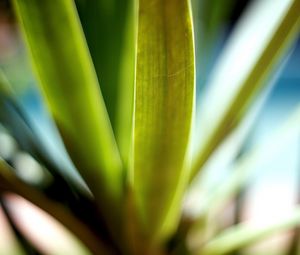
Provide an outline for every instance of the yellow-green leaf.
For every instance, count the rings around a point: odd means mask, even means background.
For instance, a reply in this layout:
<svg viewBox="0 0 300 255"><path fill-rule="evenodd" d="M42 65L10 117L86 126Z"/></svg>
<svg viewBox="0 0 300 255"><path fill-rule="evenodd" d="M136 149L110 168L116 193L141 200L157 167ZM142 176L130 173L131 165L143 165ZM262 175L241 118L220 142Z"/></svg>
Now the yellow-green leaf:
<svg viewBox="0 0 300 255"><path fill-rule="evenodd" d="M92 62L86 44L73 1L69 0L62 1L58 0L15 0L14 5L18 15L19 21L41 89L54 119L58 127L71 158L97 199L102 209L106 214L107 218L111 219L113 215L117 214L122 194L122 167L120 158L108 117Z"/></svg>
<svg viewBox="0 0 300 255"><path fill-rule="evenodd" d="M135 50L135 16L133 12L135 0L89 0L87 1L77 0L76 3L79 15L95 67L96 72L101 82L101 89L103 96L120 151L122 158L126 165L128 159L131 139L132 123L133 101L134 72Z"/></svg>
<svg viewBox="0 0 300 255"><path fill-rule="evenodd" d="M131 177L139 215L144 233L153 240L164 238L176 227L176 223L180 209L180 202L188 173L189 158L187 154L192 123L194 100L194 57L193 36L189 0L158 0L152 1L140 0L138 14L137 56L136 73L134 119L133 170Z"/></svg>

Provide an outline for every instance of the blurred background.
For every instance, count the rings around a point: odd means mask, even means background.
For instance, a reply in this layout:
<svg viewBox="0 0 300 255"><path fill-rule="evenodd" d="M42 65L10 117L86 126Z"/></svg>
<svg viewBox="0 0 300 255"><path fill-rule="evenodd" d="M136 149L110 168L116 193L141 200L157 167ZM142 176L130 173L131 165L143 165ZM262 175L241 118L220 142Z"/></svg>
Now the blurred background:
<svg viewBox="0 0 300 255"><path fill-rule="evenodd" d="M291 211L300 201L300 132L291 139L277 152L276 156L263 160L255 166L255 171L248 180L245 186L232 202L223 208L219 221L224 227L246 220L258 225L262 222L272 222ZM35 85L35 81L9 0L0 0L0 67L12 85L21 104L38 134L47 145L50 155L61 164L65 165L70 175L80 182L80 178L76 173L65 152L61 142L44 106ZM202 99L206 94L215 69L234 32L237 25L253 1L249 0L193 0L193 8L196 42L197 66L197 84L198 114L202 114L201 103ZM251 122L247 127L246 138L234 156L235 160L250 151L282 123L296 108L300 102L300 36L280 64L275 73L269 81L270 85L262 97L258 99L257 106ZM39 172L33 160L18 152L17 146L0 123L0 156L5 158L14 153L18 155L14 157L14 164L21 169L24 165L31 166L32 171L27 172L22 178L39 181ZM287 254L284 252L291 247L297 230L275 236L238 254L273 255ZM218 163L207 166L205 178L196 185L202 185L201 189L208 191L220 183L230 171L233 162L228 163L216 154L215 158ZM0 208L0 254L9 254L1 251L8 250L8 246L16 248L11 230L5 219L5 214ZM30 213L30 206L19 198L10 196L10 205L13 211L20 212L15 214L25 225L31 220L33 224L37 224ZM193 211L199 211L197 205L201 204L201 198L197 195L187 202L187 209ZM45 226L40 222L37 231L41 233L52 232L47 228L50 224L44 218ZM244 61L246 54L252 53L244 52L239 61ZM62 247L72 241L65 241L58 244ZM58 234L54 234L51 238L60 239ZM78 249L74 249L71 254L77 254ZM26 217L23 213L29 213ZM29 235L34 236L34 232ZM233 67L233 76L235 71Z"/></svg>

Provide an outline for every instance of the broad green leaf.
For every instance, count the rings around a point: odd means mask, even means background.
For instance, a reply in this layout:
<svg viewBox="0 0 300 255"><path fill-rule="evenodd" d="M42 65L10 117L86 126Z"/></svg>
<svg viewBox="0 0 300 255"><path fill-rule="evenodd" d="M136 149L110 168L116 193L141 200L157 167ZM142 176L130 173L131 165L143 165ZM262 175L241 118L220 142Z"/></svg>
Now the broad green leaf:
<svg viewBox="0 0 300 255"><path fill-rule="evenodd" d="M120 212L115 209L119 208L122 195L122 166L106 110L97 79L78 18L73 0L58 1L48 0L43 1L33 0L15 0L14 5L17 12L20 25L24 35L35 71L41 88L51 113L58 127L68 151L73 161L95 196L101 208L110 220Z"/></svg>
<svg viewBox="0 0 300 255"><path fill-rule="evenodd" d="M183 190L187 180L189 163L188 148L192 122L194 102L194 53L192 28L189 1L185 0L159 0L153 1L139 0L138 21L137 55L136 74L134 118L133 171L131 178L138 211L144 234L154 242L169 235L173 231L177 224Z"/></svg>
<svg viewBox="0 0 300 255"><path fill-rule="evenodd" d="M130 146L132 126L133 98L135 49L134 32L134 15L133 10L134 0L78 0L75 1L83 28L95 67L96 72L101 83L101 89L116 138L123 160L127 161Z"/></svg>
<svg viewBox="0 0 300 255"><path fill-rule="evenodd" d="M207 161L213 152L221 143L236 127L244 117L257 94L260 93L266 83L269 73L276 67L278 63L298 34L299 30L300 17L297 10L299 10L300 4L299 0L285 0L276 2L276 7L273 1L257 1L253 4L236 29L224 52L224 54L209 86L211 89L207 95L204 104L206 110L203 115L203 127L202 132L206 134L201 143L196 153L192 168L192 179Z"/></svg>
<svg viewBox="0 0 300 255"><path fill-rule="evenodd" d="M93 232L84 224L77 219L67 208L60 204L49 199L44 195L37 190L25 183L20 180L13 174L13 170L0 158L0 193L6 191L15 193L26 199L46 212L60 222L65 226L81 240L90 250L94 254L111 254L109 250L100 239L95 236Z"/></svg>
<svg viewBox="0 0 300 255"><path fill-rule="evenodd" d="M194 254L199 255L218 255L227 254L240 248L248 246L263 239L284 231L287 231L295 227L300 225L300 208L298 207L289 215L275 223L264 226L252 226L248 223L242 223L225 230L213 239L206 244L202 250Z"/></svg>

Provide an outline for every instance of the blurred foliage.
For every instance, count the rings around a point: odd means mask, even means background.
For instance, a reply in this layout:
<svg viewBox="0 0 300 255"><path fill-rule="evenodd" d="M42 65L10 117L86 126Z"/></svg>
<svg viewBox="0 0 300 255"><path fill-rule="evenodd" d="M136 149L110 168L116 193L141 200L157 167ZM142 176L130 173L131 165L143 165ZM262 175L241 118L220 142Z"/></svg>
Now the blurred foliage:
<svg viewBox="0 0 300 255"><path fill-rule="evenodd" d="M15 193L45 211L69 230L92 254L199 255L238 254L246 247L272 235L292 229L300 225L299 208L275 224L252 228L240 218L240 208L247 181L260 163L273 157L300 133L299 108L276 130L270 129L270 139L253 149L242 151L246 147L255 119L269 94L272 81L298 36L300 25L300 0L268 1L250 1L192 0L43 0L2 0L0 4L0 206L21 248L28 254L44 253L23 229L9 206L14 203L7 194ZM202 175L209 162L218 161L218 152L231 163L231 171L219 185L201 192L197 180L207 181ZM219 222L224 207L234 200L236 220L231 227ZM193 212L186 205L194 192L201 203L201 211ZM32 116L46 105L46 123L34 124ZM287 251L287 255L295 254L298 235L296 230L293 241ZM54 149L44 140L53 138ZM37 102L28 108L28 98ZM56 241L49 241L53 247Z"/></svg>

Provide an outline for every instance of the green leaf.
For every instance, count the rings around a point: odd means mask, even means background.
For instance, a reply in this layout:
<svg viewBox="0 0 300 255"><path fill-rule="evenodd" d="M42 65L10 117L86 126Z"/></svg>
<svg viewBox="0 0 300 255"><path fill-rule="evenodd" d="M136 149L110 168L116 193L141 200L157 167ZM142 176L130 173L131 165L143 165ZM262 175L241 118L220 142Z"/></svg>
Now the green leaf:
<svg viewBox="0 0 300 255"><path fill-rule="evenodd" d="M0 193L7 191L15 193L21 196L27 200L34 204L46 212L60 222L65 226L85 244L90 250L94 254L111 254L111 253L102 241L92 233L90 229L84 224L80 221L63 205L49 199L44 195L37 190L20 180L13 174L13 171L9 165L7 165L0 157Z"/></svg>
<svg viewBox="0 0 300 255"><path fill-rule="evenodd" d="M187 178L190 158L188 148L191 131L194 102L194 53L192 28L189 1L185 0L161 0L155 1L139 0L138 23L137 54L135 94L134 121L133 170L131 177L139 215L144 234L154 241L167 237L176 226L180 210L180 203Z"/></svg>
<svg viewBox="0 0 300 255"><path fill-rule="evenodd" d="M264 226L252 226L248 223L242 223L228 229L221 233L216 237L207 243L201 251L195 254L204 255L219 255L226 254L242 247L248 246L263 239L271 236L278 233L289 230L295 227L300 225L300 208L298 207L289 215L284 218L279 220L275 223Z"/></svg>
<svg viewBox="0 0 300 255"><path fill-rule="evenodd" d="M298 34L299 30L300 17L297 11L300 7L300 2L297 0L278 1L275 8L271 2L259 1L255 2L237 28L231 39L228 43L229 47L225 51L221 62L214 75L214 80L210 83L211 91L207 95L206 100L203 104L206 110L202 122L205 126L202 131L206 134L201 143L196 153L192 168L192 175L191 179L195 176L215 150L230 133L236 128L243 118L257 95L264 87L269 74L276 66ZM244 56L241 61L241 54ZM268 12L272 8L273 12ZM249 55L244 53L249 51Z"/></svg>
<svg viewBox="0 0 300 255"><path fill-rule="evenodd" d="M33 0L15 0L14 4L19 20L39 83L51 113L58 127L68 151L73 161L95 196L102 209L110 220L118 213L123 190L122 167L121 162L97 79L78 18L73 0L58 1L48 0L43 1Z"/></svg>
<svg viewBox="0 0 300 255"><path fill-rule="evenodd" d="M135 28L133 11L134 7L134 0L95 0L81 1L77 0L76 3L80 18L87 41L98 78L101 80L101 89L108 112L120 151L124 161L127 161L130 146L132 127L133 97L135 49L134 33Z"/></svg>
<svg viewBox="0 0 300 255"><path fill-rule="evenodd" d="M119 89L118 99L116 107L116 113L115 130L116 138L124 164L128 167L129 162L130 150L132 143L133 114L134 92L135 70L136 36L137 30L136 26L137 22L136 11L137 7L136 1L131 1L129 5L129 10L127 15L126 28L126 33L125 40L123 48L124 48L122 56L121 67L119 78L119 82L118 91Z"/></svg>

